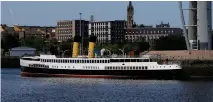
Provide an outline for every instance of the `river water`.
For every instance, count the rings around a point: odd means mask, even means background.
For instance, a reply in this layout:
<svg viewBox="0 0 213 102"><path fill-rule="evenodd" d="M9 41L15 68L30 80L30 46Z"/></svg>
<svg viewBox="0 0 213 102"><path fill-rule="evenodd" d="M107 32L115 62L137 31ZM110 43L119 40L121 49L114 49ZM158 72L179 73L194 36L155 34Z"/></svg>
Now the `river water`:
<svg viewBox="0 0 213 102"><path fill-rule="evenodd" d="M148 80L116 79L105 79L83 78L43 78L21 77L20 74L20 69L7 69L1 68L1 101L4 102L213 102L213 81L189 81L167 80Z"/></svg>

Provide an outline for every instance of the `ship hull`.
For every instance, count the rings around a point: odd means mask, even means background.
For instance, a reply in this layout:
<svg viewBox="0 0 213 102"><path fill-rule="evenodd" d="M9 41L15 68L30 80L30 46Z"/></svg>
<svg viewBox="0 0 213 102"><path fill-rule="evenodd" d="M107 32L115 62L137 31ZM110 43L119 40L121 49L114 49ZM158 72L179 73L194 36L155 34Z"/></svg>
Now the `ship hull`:
<svg viewBox="0 0 213 102"><path fill-rule="evenodd" d="M165 70L85 70L67 69L58 69L44 68L40 68L26 67L22 66L21 69L22 72L21 73L22 76L35 77L67 77L92 78L145 78L150 79L148 78L161 79L180 79L182 74L182 70L181 69Z"/></svg>

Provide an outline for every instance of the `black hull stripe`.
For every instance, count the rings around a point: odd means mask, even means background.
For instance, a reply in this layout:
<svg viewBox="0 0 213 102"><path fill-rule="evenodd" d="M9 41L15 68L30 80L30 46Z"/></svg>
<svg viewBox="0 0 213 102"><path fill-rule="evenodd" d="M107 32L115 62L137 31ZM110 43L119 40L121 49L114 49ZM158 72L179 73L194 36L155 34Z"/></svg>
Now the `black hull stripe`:
<svg viewBox="0 0 213 102"><path fill-rule="evenodd" d="M23 76L27 76L34 77L32 76L43 77L72 77L97 78L158 78L170 79L177 78L181 75L182 71L182 70L179 69L175 70L77 70L59 69L51 69L39 68L25 67L21 67L22 75Z"/></svg>

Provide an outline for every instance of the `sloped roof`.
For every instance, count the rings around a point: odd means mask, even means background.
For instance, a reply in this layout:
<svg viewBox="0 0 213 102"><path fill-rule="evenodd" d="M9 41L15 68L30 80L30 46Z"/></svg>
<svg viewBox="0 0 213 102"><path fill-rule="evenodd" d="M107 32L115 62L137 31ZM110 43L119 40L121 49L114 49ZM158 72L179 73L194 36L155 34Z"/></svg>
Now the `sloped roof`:
<svg viewBox="0 0 213 102"><path fill-rule="evenodd" d="M12 51L17 50L37 50L34 48L27 47L23 46L19 46L21 47L16 47L11 49Z"/></svg>

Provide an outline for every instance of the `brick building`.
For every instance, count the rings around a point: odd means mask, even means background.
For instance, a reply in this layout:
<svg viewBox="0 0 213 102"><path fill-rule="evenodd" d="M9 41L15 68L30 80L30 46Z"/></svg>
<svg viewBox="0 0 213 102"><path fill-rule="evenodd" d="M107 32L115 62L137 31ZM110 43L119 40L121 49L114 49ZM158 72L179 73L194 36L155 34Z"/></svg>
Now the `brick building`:
<svg viewBox="0 0 213 102"><path fill-rule="evenodd" d="M45 38L45 37L49 36L49 38L55 38L55 27L49 26L42 26L44 27L40 26L20 26L14 25L14 31L19 33L19 39L32 36L37 37Z"/></svg>

